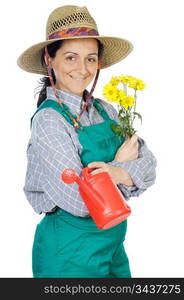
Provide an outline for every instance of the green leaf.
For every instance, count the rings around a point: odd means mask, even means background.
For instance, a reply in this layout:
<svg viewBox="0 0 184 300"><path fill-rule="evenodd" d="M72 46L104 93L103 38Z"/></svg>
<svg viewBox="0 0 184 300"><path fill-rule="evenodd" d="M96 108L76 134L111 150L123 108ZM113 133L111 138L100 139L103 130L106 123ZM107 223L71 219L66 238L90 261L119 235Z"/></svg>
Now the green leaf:
<svg viewBox="0 0 184 300"><path fill-rule="evenodd" d="M139 120L140 119L142 125L142 117L139 113L135 112L134 113L133 111L134 115L138 116Z"/></svg>
<svg viewBox="0 0 184 300"><path fill-rule="evenodd" d="M124 136L125 132L125 129L119 125L111 124L111 127L112 129L115 133L116 134L119 136Z"/></svg>
<svg viewBox="0 0 184 300"><path fill-rule="evenodd" d="M113 131L117 134L121 134L122 130L121 126L119 125L111 124L111 127Z"/></svg>
<svg viewBox="0 0 184 300"><path fill-rule="evenodd" d="M124 110L122 109L120 109L119 114L124 113Z"/></svg>

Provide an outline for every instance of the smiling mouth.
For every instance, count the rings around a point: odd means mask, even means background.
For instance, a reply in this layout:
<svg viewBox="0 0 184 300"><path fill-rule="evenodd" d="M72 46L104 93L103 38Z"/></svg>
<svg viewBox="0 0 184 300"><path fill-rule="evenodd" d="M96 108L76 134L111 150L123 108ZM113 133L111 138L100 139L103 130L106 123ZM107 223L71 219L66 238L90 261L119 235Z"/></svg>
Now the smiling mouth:
<svg viewBox="0 0 184 300"><path fill-rule="evenodd" d="M70 75L69 74L70 78L72 78L74 80L81 82L85 80L87 78L76 78Z"/></svg>

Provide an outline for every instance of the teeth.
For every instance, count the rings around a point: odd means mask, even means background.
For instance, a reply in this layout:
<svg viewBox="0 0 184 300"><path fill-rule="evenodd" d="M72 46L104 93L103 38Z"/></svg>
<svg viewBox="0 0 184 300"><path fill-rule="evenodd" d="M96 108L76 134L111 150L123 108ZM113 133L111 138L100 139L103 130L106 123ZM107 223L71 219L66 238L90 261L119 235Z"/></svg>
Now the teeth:
<svg viewBox="0 0 184 300"><path fill-rule="evenodd" d="M73 78L74 80L79 81L83 81L84 79Z"/></svg>
<svg viewBox="0 0 184 300"><path fill-rule="evenodd" d="M70 75L71 78L77 81L81 81L81 82L86 78L74 78L71 76Z"/></svg>

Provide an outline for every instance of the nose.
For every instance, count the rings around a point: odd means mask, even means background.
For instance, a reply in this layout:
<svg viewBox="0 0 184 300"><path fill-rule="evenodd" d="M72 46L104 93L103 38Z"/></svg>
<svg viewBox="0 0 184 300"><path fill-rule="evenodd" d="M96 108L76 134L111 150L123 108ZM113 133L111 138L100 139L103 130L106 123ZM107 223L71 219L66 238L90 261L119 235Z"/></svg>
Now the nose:
<svg viewBox="0 0 184 300"><path fill-rule="evenodd" d="M77 69L80 74L84 76L87 74L88 74L89 71L88 70L86 61L81 59L81 60L78 61Z"/></svg>

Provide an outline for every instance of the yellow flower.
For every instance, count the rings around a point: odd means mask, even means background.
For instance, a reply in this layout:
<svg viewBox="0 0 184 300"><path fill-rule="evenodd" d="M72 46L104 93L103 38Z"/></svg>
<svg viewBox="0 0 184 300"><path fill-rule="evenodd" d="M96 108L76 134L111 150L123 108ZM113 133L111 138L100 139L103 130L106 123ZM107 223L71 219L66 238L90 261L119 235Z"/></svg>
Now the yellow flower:
<svg viewBox="0 0 184 300"><path fill-rule="evenodd" d="M120 75L121 76L116 77L118 82L118 79L120 83L121 82L128 85L128 87L133 88L139 90L143 90L145 87L146 86L144 82L141 80L133 76L128 75L124 76Z"/></svg>
<svg viewBox="0 0 184 300"><path fill-rule="evenodd" d="M115 102L119 104L118 107L119 113L118 111L118 116L121 126L117 125L111 129L119 136L123 136L126 138L127 136L131 137L136 131L133 127L133 122L136 116L137 117L142 120L142 116L136 111L136 97L137 99L136 92L138 90L143 90L146 85L143 81L133 76L128 75L124 76L121 75L117 76L112 76L111 80L104 86L103 90L103 94L106 99L112 102ZM134 88L134 96L131 96L131 93L129 93L129 88Z"/></svg>
<svg viewBox="0 0 184 300"><path fill-rule="evenodd" d="M121 76L118 76L119 81L126 84L133 83L135 81L135 77L127 75L128 76L124 76L120 75Z"/></svg>
<svg viewBox="0 0 184 300"><path fill-rule="evenodd" d="M133 81L128 85L128 87L133 88L139 90L143 90L144 89L146 85L145 84L142 80L138 79L137 79Z"/></svg>
<svg viewBox="0 0 184 300"><path fill-rule="evenodd" d="M126 94L124 90L121 90L117 89L117 86L113 85L110 83L106 85L105 85L103 90L103 94L105 98L111 102L114 102L120 104L121 100L126 96Z"/></svg>
<svg viewBox="0 0 184 300"><path fill-rule="evenodd" d="M112 101L116 103L120 104L121 96L121 95L120 91L116 89L116 91L113 96L113 100Z"/></svg>
<svg viewBox="0 0 184 300"><path fill-rule="evenodd" d="M120 102L121 106L125 108L126 109L127 109L134 106L135 104L135 98L131 96L127 96L123 98L122 99Z"/></svg>
<svg viewBox="0 0 184 300"><path fill-rule="evenodd" d="M126 94L124 90L118 90L119 101L121 101L125 96L126 98Z"/></svg>
<svg viewBox="0 0 184 300"><path fill-rule="evenodd" d="M112 76L112 78L110 82L111 85L116 86L118 85L120 81L119 80L117 76L115 77L116 76Z"/></svg>
<svg viewBox="0 0 184 300"><path fill-rule="evenodd" d="M120 103L122 100L126 95L124 91L122 90L120 90L116 89L116 92L113 96L113 100L112 101L116 103L120 104Z"/></svg>
<svg viewBox="0 0 184 300"><path fill-rule="evenodd" d="M117 90L115 86L111 84L108 84L104 86L103 93L104 97L108 100L112 102L115 101L116 97L117 99Z"/></svg>

